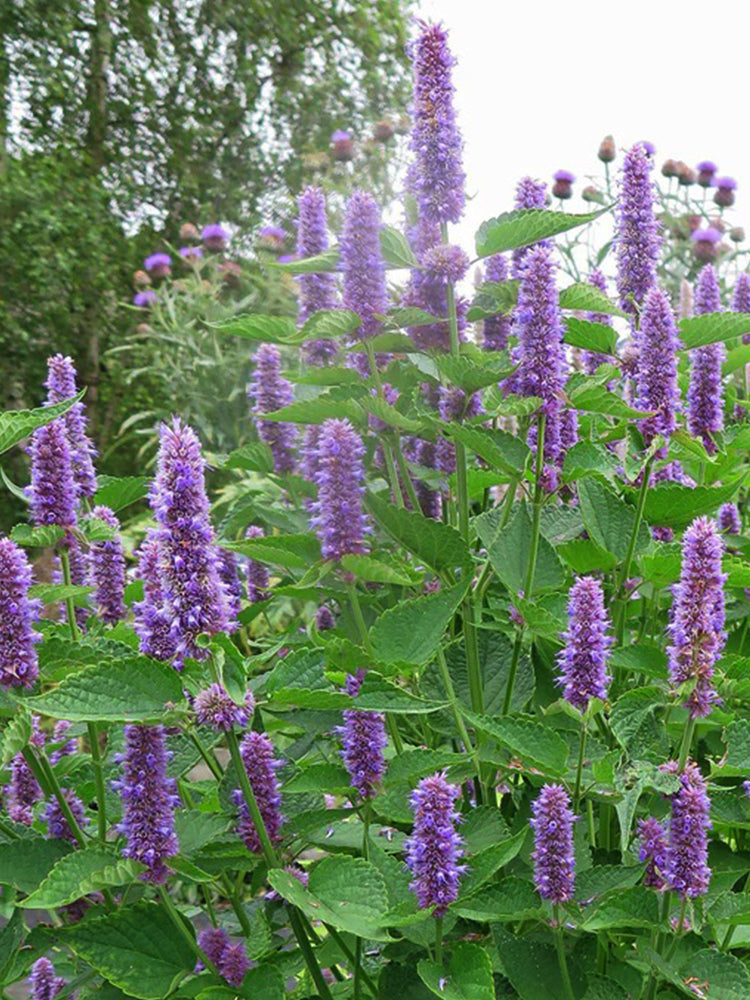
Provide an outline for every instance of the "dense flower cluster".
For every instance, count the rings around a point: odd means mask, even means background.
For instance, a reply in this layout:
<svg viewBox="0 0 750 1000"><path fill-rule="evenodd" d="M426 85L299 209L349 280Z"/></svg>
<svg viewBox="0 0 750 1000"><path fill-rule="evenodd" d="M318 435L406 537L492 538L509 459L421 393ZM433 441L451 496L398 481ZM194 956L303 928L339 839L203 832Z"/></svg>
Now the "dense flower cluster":
<svg viewBox="0 0 750 1000"><path fill-rule="evenodd" d="M411 887L416 894L420 909L435 906L434 915L441 918L447 911L448 905L457 898L460 878L467 868L459 862L463 854L463 841L457 832L456 825L460 817L454 804L460 793L460 788L447 782L444 773L437 773L420 781L410 800L414 816L414 830L407 842L406 863L413 876Z"/></svg>
<svg viewBox="0 0 750 1000"><path fill-rule="evenodd" d="M124 618L126 613L124 601L125 579L125 561L121 539L119 534L120 524L114 512L106 506L98 505L92 511L93 516L102 521L115 532L115 536L108 540L93 542L91 546L90 562L92 582L96 588L94 596L98 615L104 623L113 625Z"/></svg>
<svg viewBox="0 0 750 1000"><path fill-rule="evenodd" d="M291 383L281 375L281 353L273 344L262 344L254 356L255 365L252 382L248 389L248 395L253 401L253 412L257 418L258 435L263 442L268 445L272 452L275 470L279 473L286 473L294 471L296 464L294 445L297 434L296 425L280 421L270 421L262 419L262 415L272 413L292 403L295 397Z"/></svg>
<svg viewBox="0 0 750 1000"><path fill-rule="evenodd" d="M534 850L532 854L535 885L541 897L555 904L568 901L572 897L575 879L575 859L573 841L573 823L576 818L570 807L570 798L562 785L548 784L543 786L532 807L533 818L531 824L534 831Z"/></svg>
<svg viewBox="0 0 750 1000"><path fill-rule="evenodd" d="M93 460L97 452L87 433L85 410L83 402L76 402L61 418L66 431L71 457L76 493L78 497L93 497L96 491L96 475ZM51 405L70 399L77 395L76 372L72 359L58 354L48 359L48 377L45 385L48 391L47 402Z"/></svg>
<svg viewBox="0 0 750 1000"><path fill-rule="evenodd" d="M4 687L32 687L37 679L39 671L35 646L42 639L33 627L41 609L41 602L28 596L32 578L31 568L25 553L10 538L0 538L0 684Z"/></svg>
<svg viewBox="0 0 750 1000"><path fill-rule="evenodd" d="M623 310L633 314L642 303L648 291L656 282L656 269L660 246L659 229L654 210L654 192L650 172L651 166L648 154L643 144L639 143L632 147L624 156L621 187L617 213L616 244L617 264L617 285Z"/></svg>
<svg viewBox="0 0 750 1000"><path fill-rule="evenodd" d="M300 259L323 254L328 248L327 221L325 193L319 188L307 187L298 198L299 217L297 240L297 252ZM297 279L299 286L299 323L303 324L315 311L335 308L336 302L336 278L331 272L299 274ZM336 342L328 337L306 341L303 349L306 361L313 365L324 365L334 360L338 352Z"/></svg>
<svg viewBox="0 0 750 1000"><path fill-rule="evenodd" d="M605 700L610 679L607 670L609 649L613 640L607 633L610 625L605 607L603 589L600 581L592 577L581 577L576 580L569 593L568 612L568 630L563 636L565 643L558 660L561 675L559 682L563 688L563 696L571 704L583 711L592 697Z"/></svg>
<svg viewBox="0 0 750 1000"><path fill-rule="evenodd" d="M383 752L387 744L385 729L385 715L381 713L352 709L343 711L344 723L340 730L343 748L342 757L350 776L352 785L358 792L362 800L372 798L381 782L385 771L385 763ZM364 671L360 671L355 675L349 675L346 684L346 692L356 698L364 676Z"/></svg>
<svg viewBox="0 0 750 1000"><path fill-rule="evenodd" d="M318 466L316 481L318 488L318 499L314 505L312 523L320 539L324 558L339 561L345 554L354 554L363 552L367 524L362 506L364 491L363 445L359 436L347 420L330 419L323 424L317 450Z"/></svg>
<svg viewBox="0 0 750 1000"><path fill-rule="evenodd" d="M280 810L281 802L278 779L275 772L283 763L275 758L273 745L266 734L251 731L243 737L240 746L240 754L266 830L273 845L281 840L279 832L282 822L282 818ZM254 853L262 853L261 840L241 791L237 788L233 793L233 799L238 808L239 814L237 830L249 850Z"/></svg>
<svg viewBox="0 0 750 1000"><path fill-rule="evenodd" d="M669 839L666 857L666 881L669 889L683 898L693 898L707 893L711 875L708 863L708 843L707 832L710 827L710 801L707 794L707 783L694 763L688 762L680 776L681 788L672 798L672 808L669 826Z"/></svg>

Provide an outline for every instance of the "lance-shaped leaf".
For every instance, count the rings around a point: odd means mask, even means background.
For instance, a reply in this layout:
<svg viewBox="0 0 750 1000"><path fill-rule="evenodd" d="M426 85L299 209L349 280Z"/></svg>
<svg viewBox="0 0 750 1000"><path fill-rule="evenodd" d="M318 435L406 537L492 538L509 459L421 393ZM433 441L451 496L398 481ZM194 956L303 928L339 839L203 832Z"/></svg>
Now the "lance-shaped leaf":
<svg viewBox="0 0 750 1000"><path fill-rule="evenodd" d="M74 404L82 399L85 389L76 396L47 407L41 407L29 410L21 410L7 411L0 413L0 454L7 450L19 441L25 438L37 428L46 424L68 411Z"/></svg>
<svg viewBox="0 0 750 1000"><path fill-rule="evenodd" d="M380 233L381 250L385 263L390 267L399 269L418 267L418 262L405 236L392 227L388 226L383 226Z"/></svg>
<svg viewBox="0 0 750 1000"><path fill-rule="evenodd" d="M287 316L274 316L254 314L230 318L227 322L219 324L216 328L218 332L260 342L281 343L281 344L304 340L293 319Z"/></svg>
<svg viewBox="0 0 750 1000"><path fill-rule="evenodd" d="M611 206L600 210L583 214L576 214L533 209L507 212L493 219L488 220L481 224L476 236L476 251L478 257L485 257L497 253L530 245L572 229L589 223L610 210Z"/></svg>
<svg viewBox="0 0 750 1000"><path fill-rule="evenodd" d="M680 336L684 349L688 350L713 343L734 339L750 332L750 314L726 312L724 313L707 313L697 316L684 319L679 322Z"/></svg>
<svg viewBox="0 0 750 1000"><path fill-rule="evenodd" d="M346 309L327 309L314 312L307 320L301 328L300 333L306 339L331 338L343 337L355 330L361 325L361 319L354 311Z"/></svg>
<svg viewBox="0 0 750 1000"><path fill-rule="evenodd" d="M442 638L445 629L467 590L470 580L463 580L453 587L436 593L401 602L381 615L370 629L370 639L376 660L382 663L402 663L415 664L424 663L433 656Z"/></svg>
<svg viewBox="0 0 750 1000"><path fill-rule="evenodd" d="M586 311L619 316L628 315L616 305L599 289L587 283L579 282L560 290L559 301L560 308L564 309Z"/></svg>
<svg viewBox="0 0 750 1000"><path fill-rule="evenodd" d="M324 252L310 257L285 262L273 261L266 265L270 267L296 274L334 272L338 270L340 254L338 246L333 246Z"/></svg>
<svg viewBox="0 0 750 1000"><path fill-rule="evenodd" d="M565 321L565 329L564 342L572 346L592 352L615 356L617 349L617 333L613 328L604 323L588 321L574 317L567 317Z"/></svg>

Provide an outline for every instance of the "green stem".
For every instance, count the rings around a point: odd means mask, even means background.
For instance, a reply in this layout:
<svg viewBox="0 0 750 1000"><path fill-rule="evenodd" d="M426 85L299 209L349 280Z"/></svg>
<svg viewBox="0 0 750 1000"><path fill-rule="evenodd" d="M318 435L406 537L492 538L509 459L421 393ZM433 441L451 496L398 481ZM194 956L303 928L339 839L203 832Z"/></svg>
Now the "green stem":
<svg viewBox="0 0 750 1000"><path fill-rule="evenodd" d="M435 919L435 946L436 962L442 966L443 960L443 918L441 917Z"/></svg>
<svg viewBox="0 0 750 1000"><path fill-rule="evenodd" d="M57 799L61 811L75 839L81 847L86 847L86 838L80 826L73 813L54 772L49 764L43 750L37 748L36 757L39 767L46 780L46 784L50 790L51 794ZM29 761L25 749L24 755L28 763Z"/></svg>
<svg viewBox="0 0 750 1000"><path fill-rule="evenodd" d="M158 886L157 891L166 910L175 927L184 939L190 948L206 967L220 976L218 970L198 944L195 936L191 933L182 916L179 912L164 886Z"/></svg>
<svg viewBox="0 0 750 1000"><path fill-rule="evenodd" d="M189 736L203 760L212 772L215 778L221 780L223 776L223 772L220 764L213 754L208 752L203 746L199 738L194 732L190 731Z"/></svg>
<svg viewBox="0 0 750 1000"><path fill-rule="evenodd" d="M101 754L98 739L98 727L96 722L88 722L87 728L94 773L97 807L97 816L98 838L102 845L106 843L107 829L105 787Z"/></svg>
<svg viewBox="0 0 750 1000"><path fill-rule="evenodd" d="M564 946L562 930L559 913L559 904L553 904L553 920L554 922L553 933L564 990L568 1000L575 1000L575 996L573 990L568 969Z"/></svg>
<svg viewBox="0 0 750 1000"><path fill-rule="evenodd" d="M73 598L70 596L65 599L68 624L71 632L71 636L74 641L79 638L79 631L75 616L75 610ZM66 586L72 586L69 554L68 549L64 548L59 550L59 556L63 575L63 579Z"/></svg>
<svg viewBox="0 0 750 1000"><path fill-rule="evenodd" d="M594 818L593 805L592 801L589 799L586 804L587 810L587 816L590 844L593 849L597 846L595 826Z"/></svg>
<svg viewBox="0 0 750 1000"><path fill-rule="evenodd" d="M224 886L224 891L236 916L245 936L249 936L252 931L251 924L229 879L225 877L222 881Z"/></svg>
<svg viewBox="0 0 750 1000"><path fill-rule="evenodd" d="M324 923L323 925L328 933L344 955L349 963L353 967L355 963L355 955L335 928L330 925ZM362 980L375 998L378 994L378 989L373 981L364 969L361 969Z"/></svg>
<svg viewBox="0 0 750 1000"><path fill-rule="evenodd" d="M623 639L626 616L627 598L625 591L625 586L629 577L643 515L650 478L650 474L654 459L653 455L646 461L643 471L643 476L636 509L636 513L620 580L614 600L619 602L616 620L617 645L621 644Z"/></svg>
<svg viewBox="0 0 750 1000"><path fill-rule="evenodd" d="M394 451L402 481L414 511L419 512L421 508L406 462L404 455L399 448L395 448Z"/></svg>
<svg viewBox="0 0 750 1000"><path fill-rule="evenodd" d="M361 978L362 956L362 938L358 936L355 942L354 987L353 988L354 1000L360 1000L361 994Z"/></svg>
<svg viewBox="0 0 750 1000"><path fill-rule="evenodd" d="M480 786L482 781L481 766L477 750L471 740L463 718L448 667L443 648L438 646L437 655L437 663L441 679L450 703L452 712L460 737L464 744L465 751L471 755L474 762L475 768Z"/></svg>
<svg viewBox="0 0 750 1000"><path fill-rule="evenodd" d="M371 804L369 798L363 802L362 816L363 814L363 841L362 850L364 860L369 860L369 833L371 814Z"/></svg>
<svg viewBox="0 0 750 1000"><path fill-rule="evenodd" d="M691 717L684 728L682 741L678 759L678 771L681 772L683 771L688 758L696 725L695 719Z"/></svg>
<svg viewBox="0 0 750 1000"><path fill-rule="evenodd" d="M674 953L681 937L684 932L684 922L687 905L687 897L682 899L680 909L678 926L671 944L665 956L665 960L669 961Z"/></svg>
<svg viewBox="0 0 750 1000"><path fill-rule="evenodd" d="M573 801L573 812L577 813L580 800L580 796L582 779L582 773L585 753L587 733L586 723L585 719L582 719L579 746L579 751L575 787Z"/></svg>

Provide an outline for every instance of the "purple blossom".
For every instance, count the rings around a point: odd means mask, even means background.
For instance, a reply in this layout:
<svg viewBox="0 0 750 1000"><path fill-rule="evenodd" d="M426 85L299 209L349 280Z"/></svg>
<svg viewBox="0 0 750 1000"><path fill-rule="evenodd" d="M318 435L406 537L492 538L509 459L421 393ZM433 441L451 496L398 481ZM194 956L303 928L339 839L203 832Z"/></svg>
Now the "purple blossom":
<svg viewBox="0 0 750 1000"><path fill-rule="evenodd" d="M735 191L737 187L737 181L730 177L722 177L715 180L714 183L716 190L714 194L714 202L721 207L729 207L734 204L735 198Z"/></svg>
<svg viewBox="0 0 750 1000"><path fill-rule="evenodd" d="M139 308L147 309L154 305L158 302L158 296L153 290L149 289L137 292L133 297L133 305Z"/></svg>
<svg viewBox="0 0 750 1000"><path fill-rule="evenodd" d="M43 798L42 791L26 761L22 753L18 753L13 758L11 768L11 782L4 788L5 804L9 817L14 822L29 826L33 823L32 807Z"/></svg>
<svg viewBox="0 0 750 1000"><path fill-rule="evenodd" d="M223 954L230 941L228 933L221 927L208 927L199 932L197 940L198 945L212 964L218 969ZM200 967L195 971L200 971L203 967L202 963L199 963Z"/></svg>
<svg viewBox="0 0 750 1000"><path fill-rule="evenodd" d="M270 583L269 571L265 565L248 557L246 564L246 575L249 603L256 603L266 600L270 597L269 589ZM245 537L249 539L257 539L265 537L262 527L250 525L247 530Z"/></svg>
<svg viewBox="0 0 750 1000"><path fill-rule="evenodd" d="M91 542L90 563L92 580L96 589L94 596L99 616L104 623L113 625L124 618L126 614L124 600L125 578L125 562L121 539L119 533L120 524L113 511L106 506L98 505L92 511L93 516L103 521L117 532L112 540Z"/></svg>
<svg viewBox="0 0 750 1000"><path fill-rule="evenodd" d="M57 798L53 798L47 805L44 812L43 819L47 822L49 839L58 839L65 840L76 845L78 841L61 808ZM73 790L63 789L63 795L79 828L86 826L89 821L83 803Z"/></svg>
<svg viewBox="0 0 750 1000"><path fill-rule="evenodd" d="M219 224L214 223L206 226L202 229L201 235L201 239L207 249L214 251L221 251L225 249L229 236L228 232Z"/></svg>
<svg viewBox="0 0 750 1000"><path fill-rule="evenodd" d="M235 703L224 688L219 683L212 683L208 689L203 690L195 697L194 706L197 720L200 725L209 726L217 731L230 732L235 726L246 727L254 709L254 700L251 693L247 692L245 702L242 706Z"/></svg>
<svg viewBox="0 0 750 1000"><path fill-rule="evenodd" d="M560 455L558 459L558 465L561 465L565 455L579 440L578 429L578 415L577 411L571 408L564 408L560 415Z"/></svg>
<svg viewBox="0 0 750 1000"><path fill-rule="evenodd" d="M750 313L750 274L741 271L736 280L730 309L735 312L743 312ZM750 332L743 335L743 343L750 343Z"/></svg>
<svg viewBox="0 0 750 1000"><path fill-rule="evenodd" d="M465 176L462 165L462 138L457 125L453 99L452 69L455 61L448 48L446 31L439 25L420 23L421 32L413 47L412 55L414 63L414 87L413 126L410 147L415 157L409 176L409 185L415 196L420 214L428 223L458 222L463 214L465 201Z"/></svg>
<svg viewBox="0 0 750 1000"><path fill-rule="evenodd" d="M639 426L647 447L658 434L669 437L676 427L676 409L680 399L677 378L677 352L679 344L676 324L668 296L660 287L654 286L647 293L643 303L639 336L640 350L638 358L637 379L637 393L638 405L642 410L655 411L654 415L639 420Z"/></svg>
<svg viewBox="0 0 750 1000"><path fill-rule="evenodd" d="M36 429L31 436L31 485L28 491L30 499L31 517L36 525L59 525L66 533L65 544L69 546L73 541L71 532L77 523L75 482L70 448L64 423L60 417Z"/></svg>
<svg viewBox="0 0 750 1000"><path fill-rule="evenodd" d="M738 535L741 533L741 519L739 509L735 503L725 503L720 507L718 515L718 523L721 531L729 534Z"/></svg>
<svg viewBox="0 0 750 1000"><path fill-rule="evenodd" d="M436 317L442 318L447 316L447 285L443 277L427 267L425 261L432 249L440 244L440 227L436 224L428 223L422 218L409 230L409 240L420 266L412 269L409 283L402 299L402 306L419 308ZM416 346L423 350L435 349L445 351L450 350L450 334L447 320L409 328L409 334ZM462 297L457 297L456 304L459 339L465 339L467 303Z"/></svg>
<svg viewBox="0 0 750 1000"><path fill-rule="evenodd" d="M273 845L280 842L279 832L282 822L280 811L281 799L278 780L275 773L282 763L275 759L273 745L267 735L252 730L244 736L240 745L240 751L250 785L255 796L259 810L269 837ZM238 833L252 853L262 853L261 842L241 791L235 790L232 797L239 808Z"/></svg>
<svg viewBox="0 0 750 1000"><path fill-rule="evenodd" d="M666 886L663 874L666 870L668 846L667 835L662 825L653 817L638 821L639 853L639 861L648 863L644 875L644 885L661 890Z"/></svg>
<svg viewBox="0 0 750 1000"><path fill-rule="evenodd" d="M445 282L458 282L466 275L470 262L469 257L461 247L457 246L438 243L427 250L423 256L422 264Z"/></svg>
<svg viewBox="0 0 750 1000"><path fill-rule="evenodd" d="M415 816L413 834L406 842L406 863L413 876L410 887L416 894L419 907L423 909L435 905L434 916L440 918L447 912L448 905L457 898L460 878L467 866L458 863L463 854L463 840L455 829L461 815L453 807L460 794L460 787L447 782L444 771L420 780L409 801Z"/></svg>
<svg viewBox="0 0 750 1000"><path fill-rule="evenodd" d="M316 627L319 632L336 628L336 621L332 610L326 605L321 605L318 609L316 615Z"/></svg>
<svg viewBox="0 0 750 1000"><path fill-rule="evenodd" d="M575 181L575 175L569 171L560 169L553 174L554 183L552 193L554 197L565 200L572 196L572 185Z"/></svg>
<svg viewBox="0 0 750 1000"><path fill-rule="evenodd" d="M53 731L52 738L53 743L61 744L57 749L47 754L50 764L55 765L62 757L70 756L76 753L77 749L77 741L76 737L66 738L68 732L71 727L71 723L67 720L60 720L55 723Z"/></svg>
<svg viewBox="0 0 750 1000"><path fill-rule="evenodd" d="M383 752L387 744L384 713L352 709L343 711L344 725L339 730L341 735L343 748L341 754L350 777L352 786L356 789L363 800L373 798L385 772L385 763ZM358 694L364 675L364 670L360 670L354 675L348 675L346 683L346 692L354 698Z"/></svg>
<svg viewBox="0 0 750 1000"><path fill-rule="evenodd" d="M64 978L56 976L52 963L45 957L40 957L32 966L28 982L30 990L31 1000L52 1000L68 984Z"/></svg>
<svg viewBox="0 0 750 1000"><path fill-rule="evenodd" d="M711 828L710 815L710 801L707 794L707 784L696 764L689 761L680 777L681 787L672 798L672 809L669 827L669 841L666 863L666 877L668 888L683 899L696 897L707 893L711 875L708 860L707 830Z"/></svg>
<svg viewBox="0 0 750 1000"><path fill-rule="evenodd" d="M119 828L127 840L123 855L143 863L148 869L139 876L144 880L156 884L164 884L170 871L165 861L179 851L179 845L174 830L174 809L180 803L176 791L176 782L167 776L167 752L164 726L125 725L126 750L123 758L124 766L123 778L116 783L123 802L123 819Z"/></svg>
<svg viewBox="0 0 750 1000"><path fill-rule="evenodd" d="M318 187L307 187L298 198L299 216L297 243L297 252L300 259L324 253L329 247L325 193ZM301 325L318 310L334 309L336 305L336 276L329 272L298 274L297 279L299 287L299 324ZM336 342L329 338L306 342L302 352L308 364L322 366L334 360L338 352Z"/></svg>
<svg viewBox="0 0 750 1000"><path fill-rule="evenodd" d="M163 661L169 661L175 654L176 640L171 630L171 624L165 601L162 585L162 553L156 530L152 529L142 543L138 555L137 576L142 580L144 588L144 600L134 604L135 630L140 640L140 651L150 657Z"/></svg>
<svg viewBox="0 0 750 1000"><path fill-rule="evenodd" d="M698 163L696 169L698 173L698 183L704 187L709 187L713 186L716 172L718 168L714 162L706 160Z"/></svg>
<svg viewBox="0 0 750 1000"><path fill-rule="evenodd" d="M511 316L502 314L488 317L483 321L483 349L490 351L499 351L507 349L511 327ZM489 282L503 282L508 280L508 267L506 259L503 254L496 254L487 258L485 280Z"/></svg>
<svg viewBox="0 0 750 1000"><path fill-rule="evenodd" d="M203 249L199 246L184 246L178 249L179 255L184 259L188 261L203 259Z"/></svg>
<svg viewBox="0 0 750 1000"><path fill-rule="evenodd" d="M656 283L656 268L660 246L659 228L654 212L654 188L650 175L650 164L649 157L642 144L638 143L628 150L624 158L619 203L617 211L615 244L617 257L617 285L622 308L631 314L635 314L652 285Z"/></svg>
<svg viewBox="0 0 750 1000"><path fill-rule="evenodd" d="M60 418L65 428L69 444L77 497L93 497L97 488L93 459L96 454L95 446L87 434L85 408L83 402L77 402ZM77 395L76 370L71 358L58 354L47 359L48 375L45 385L48 391L46 405L52 405L72 398Z"/></svg>
<svg viewBox="0 0 750 1000"><path fill-rule="evenodd" d="M545 208L547 199L547 187L545 183L527 176L520 180L516 188L514 208L518 210L541 210ZM526 259L530 251L536 246L552 246L551 240L542 240L535 244L513 250L512 255L512 277L519 280L523 275Z"/></svg>
<svg viewBox="0 0 750 1000"><path fill-rule="evenodd" d="M151 277L159 278L169 276L171 269L171 258L169 254L162 252L157 252L144 259L144 267Z"/></svg>
<svg viewBox="0 0 750 1000"><path fill-rule="evenodd" d="M555 904L568 901L573 896L575 875L575 861L573 839L573 823L576 819L570 807L570 799L565 789L558 784L545 784L531 807L533 815L532 824L535 844L533 853L535 886L541 897Z"/></svg>
<svg viewBox="0 0 750 1000"><path fill-rule="evenodd" d="M361 439L348 420L330 419L323 423L318 447L319 465L316 480L319 495L313 506L312 525L320 538L323 558L339 561L346 554L363 552L367 523L362 507L364 487L363 445Z"/></svg>
<svg viewBox="0 0 750 1000"><path fill-rule="evenodd" d="M381 218L377 203L372 195L360 190L355 190L348 201L340 240L341 266L343 273L343 306L356 313L362 321L354 334L355 340L363 341L380 334L383 322L375 317L385 313L387 306L385 268L380 245ZM369 368L366 355L352 356L352 362L365 376Z"/></svg>
<svg viewBox="0 0 750 1000"><path fill-rule="evenodd" d="M242 985L244 978L251 966L247 954L244 940L240 940L224 948L219 968L219 972L229 983L238 988Z"/></svg>
<svg viewBox="0 0 750 1000"><path fill-rule="evenodd" d="M41 641L42 636L34 631L33 624L38 619L41 609L40 602L27 596L32 582L32 572L25 552L9 538L0 538L0 687L32 687L39 675L35 644Z"/></svg>
<svg viewBox="0 0 750 1000"><path fill-rule="evenodd" d="M712 435L723 430L722 365L725 355L723 344L715 343L694 349L691 353L691 368L690 383L687 396L689 409L688 416L688 426L692 435L701 437L707 450L712 453L717 450ZM695 292L695 311L697 315L721 311L721 293L716 272L712 264L708 264L700 271Z"/></svg>
<svg viewBox="0 0 750 1000"><path fill-rule="evenodd" d="M316 481L319 461L318 456L318 446L321 430L320 426L311 424L305 428L301 460L300 471L304 478L313 483Z"/></svg>
<svg viewBox="0 0 750 1000"><path fill-rule="evenodd" d="M237 557L234 552L223 548L218 548L216 553L219 576L224 589L229 617L233 620L239 615L241 609L242 585L239 575Z"/></svg>
<svg viewBox="0 0 750 1000"><path fill-rule="evenodd" d="M586 710L590 698L606 699L608 686L611 679L607 671L609 649L613 640L607 633L610 628L609 618L605 609L603 589L600 581L592 577L579 577L569 591L568 610L568 630L562 636L566 644L557 659L561 675L557 682L563 687L563 696L571 704L582 711Z"/></svg>
<svg viewBox="0 0 750 1000"><path fill-rule="evenodd" d="M447 423L453 422L458 423L467 418L473 417L482 412L481 399L478 393L473 394L467 399L466 394L460 388L452 386L439 386L438 409L441 420ZM441 437L437 442L435 448L435 463L434 467L448 474L452 473L455 469L455 449L453 443Z"/></svg>
<svg viewBox="0 0 750 1000"><path fill-rule="evenodd" d="M595 374L599 366L611 360L607 355L595 352L583 351L585 371L589 374ZM589 274L588 281L590 285L607 295L608 291L607 279L600 270L596 269ZM604 313L588 312L586 316L587 321L601 323L611 327L613 318L608 314Z"/></svg>
<svg viewBox="0 0 750 1000"><path fill-rule="evenodd" d="M295 471L296 462L294 448L297 431L294 424L281 421L269 421L261 419L262 415L274 412L294 402L294 392L291 383L281 375L281 356L279 350L273 345L264 343L259 348L254 357L255 366L252 381L248 389L248 397L255 402L252 411L257 417L258 436L272 451L275 471L281 474Z"/></svg>
<svg viewBox="0 0 750 1000"><path fill-rule="evenodd" d="M695 682L685 704L693 719L709 715L713 704L719 700L712 686L714 665L721 654L726 638L724 631L725 616L723 586L727 576L722 571L723 543L715 522L705 517L695 519L685 532L682 543L682 564L680 580L674 589L675 596L669 629L671 644L668 649L671 684L676 687L689 681Z"/></svg>
<svg viewBox="0 0 750 1000"><path fill-rule="evenodd" d="M204 483L204 465L198 439L193 429L174 418L171 425L162 424L156 477L151 492L150 501L158 527L159 565L165 612L171 623L171 634L175 643L175 666L179 669L186 656L204 660L207 651L197 646L196 640L201 633L215 634L227 630L230 626L227 604L217 565L216 549L209 517L209 506Z"/></svg>

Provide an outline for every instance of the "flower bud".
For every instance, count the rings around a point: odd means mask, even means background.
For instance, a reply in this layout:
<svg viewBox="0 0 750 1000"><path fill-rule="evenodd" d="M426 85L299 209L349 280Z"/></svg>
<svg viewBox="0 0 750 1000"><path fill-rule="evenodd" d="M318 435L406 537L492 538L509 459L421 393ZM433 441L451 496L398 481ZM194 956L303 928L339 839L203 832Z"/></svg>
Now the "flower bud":
<svg viewBox="0 0 750 1000"><path fill-rule="evenodd" d="M690 186L694 184L696 180L696 172L685 163L683 161L679 161L677 165L677 172L679 186Z"/></svg>
<svg viewBox="0 0 750 1000"><path fill-rule="evenodd" d="M333 159L339 162L347 162L353 160L355 153L354 144L350 132L343 130L335 130L331 137L331 154Z"/></svg>
<svg viewBox="0 0 750 1000"><path fill-rule="evenodd" d="M392 121L388 119L382 119L375 124L373 131L373 139L378 142L387 142L394 136L396 129Z"/></svg>
<svg viewBox="0 0 750 1000"><path fill-rule="evenodd" d="M209 224L203 228L201 235L201 239L206 249L213 251L219 252L225 249L228 239L228 234L220 224Z"/></svg>
<svg viewBox="0 0 750 1000"><path fill-rule="evenodd" d="M563 200L569 199L572 195L572 184L575 180L575 176L567 170L559 170L553 175L554 181L552 192L553 196Z"/></svg>
<svg viewBox="0 0 750 1000"><path fill-rule="evenodd" d="M133 278L133 284L136 289L144 289L151 285L151 279L148 273L144 270L139 270L134 271Z"/></svg>
<svg viewBox="0 0 750 1000"><path fill-rule="evenodd" d="M735 201L735 197L734 192L737 187L737 181L730 177L723 177L715 181L716 190L713 201L720 207L729 207L733 205Z"/></svg>
<svg viewBox="0 0 750 1000"><path fill-rule="evenodd" d="M719 255L719 245L721 238L721 234L716 228L711 226L704 229L699 229L693 232L692 237L694 244L693 250L697 260L703 262L711 262L716 260Z"/></svg>
<svg viewBox="0 0 750 1000"><path fill-rule="evenodd" d="M144 260L144 267L151 277L157 279L167 277L171 274L171 258L169 254L160 252L151 255Z"/></svg>
<svg viewBox="0 0 750 1000"><path fill-rule="evenodd" d="M667 159L663 164L661 170L663 176L669 178L678 176L679 169L677 161L673 159Z"/></svg>
<svg viewBox="0 0 750 1000"><path fill-rule="evenodd" d="M593 186L588 186L582 190L582 197L584 201L604 205L606 200L603 193Z"/></svg>
<svg viewBox="0 0 750 1000"><path fill-rule="evenodd" d="M745 238L745 230L741 227L737 226L732 228L729 233L729 237L733 242L738 243L743 242Z"/></svg>
<svg viewBox="0 0 750 1000"><path fill-rule="evenodd" d="M191 223L183 223L180 228L179 233L180 240L186 243L196 243L200 241L200 235L196 226Z"/></svg>
<svg viewBox="0 0 750 1000"><path fill-rule="evenodd" d="M615 159L616 155L615 141L612 135L607 135L600 144L598 155L600 161L607 163L611 162Z"/></svg>
<svg viewBox="0 0 750 1000"><path fill-rule="evenodd" d="M262 249L268 250L274 253L279 253L284 248L287 235L283 228L277 226L269 225L260 229L256 245Z"/></svg>
<svg viewBox="0 0 750 1000"><path fill-rule="evenodd" d="M698 178L697 179L698 184L705 188L712 187L714 183L714 179L717 168L716 164L711 161L703 161L697 165Z"/></svg>

